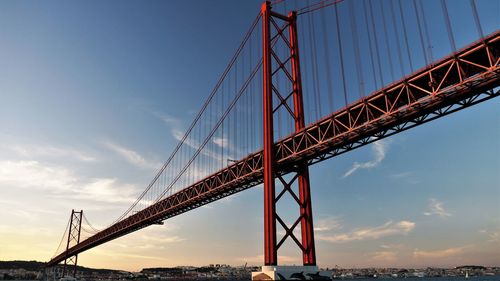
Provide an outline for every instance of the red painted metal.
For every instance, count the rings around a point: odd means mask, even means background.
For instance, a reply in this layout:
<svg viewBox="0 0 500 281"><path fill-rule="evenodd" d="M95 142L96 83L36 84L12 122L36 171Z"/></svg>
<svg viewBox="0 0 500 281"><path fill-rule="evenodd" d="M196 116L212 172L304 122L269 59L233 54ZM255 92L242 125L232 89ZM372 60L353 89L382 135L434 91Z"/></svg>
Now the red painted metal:
<svg viewBox="0 0 500 281"><path fill-rule="evenodd" d="M72 210L71 217L70 215L69 229L65 254L64 261L62 276L66 276L66 266L73 266L73 277L77 276L76 275L76 269L78 258L78 254L69 254L68 249L70 248L70 244L73 243L77 246L80 242L81 234L81 227L83 214L83 210L79 211Z"/></svg>
<svg viewBox="0 0 500 281"><path fill-rule="evenodd" d="M266 1L262 5L261 14L263 28L262 32L263 64L262 63L263 71L263 167L264 191L264 265L277 265L276 227L276 220L275 215L276 211L275 200L275 177L274 168L275 162L274 158L273 113L272 73L271 54L271 39L270 28L271 10L270 3Z"/></svg>
<svg viewBox="0 0 500 281"><path fill-rule="evenodd" d="M316 265L312 210L308 167L306 162L297 163L296 175L289 183L280 176L277 176L283 186L283 190L276 198L275 187L275 168L273 126L273 114L281 107L285 107L295 121L295 130L299 131L305 127L302 89L300 69L297 26L296 24L297 14L293 12L286 16L271 11L270 2L265 2L262 7L263 43L263 127L264 145L263 149L264 197L264 265L277 265L278 261L277 251L287 238L294 240L302 252L304 265ZM286 191L295 199L300 211L300 216L290 228L276 212L276 203ZM285 74L293 89L291 94L284 97L273 84L273 75ZM271 41L280 40L290 49L288 57L280 58ZM286 233L276 245L276 220L285 229ZM293 232L299 221L301 226L301 243ZM299 188L299 197L294 193L292 185L297 180ZM273 105L273 93L277 96L280 102L275 108ZM294 110L288 106L287 100L293 96ZM284 32L288 27L289 37L287 38ZM292 62L289 70L287 61ZM276 20L284 22L282 26Z"/></svg>
<svg viewBox="0 0 500 281"><path fill-rule="evenodd" d="M484 101L500 96L500 31L479 40L445 58L365 97L330 115L274 143L275 173L278 177L295 171L297 164L306 162L310 165L338 155L382 138L398 133ZM69 257L132 232L254 186L263 182L263 151L258 151L139 212L132 215L116 223L61 253L49 261L48 265L53 266Z"/></svg>
<svg viewBox="0 0 500 281"><path fill-rule="evenodd" d="M67 240L66 252L66 256L64 260L63 275L64 277L66 273L66 270L68 255L67 255L70 244L71 238L71 234L73 223L74 214L74 210L73 209L70 217L69 228L69 230Z"/></svg>
<svg viewBox="0 0 500 281"><path fill-rule="evenodd" d="M311 196L310 190L309 169L306 162L298 164L298 179L300 202L301 232L303 251L303 265L316 265L316 261L314 235ZM298 43L297 20L297 12L291 12L288 17L289 21L289 34L291 57L293 88L295 131L301 131L305 126L304 113L303 96Z"/></svg>
<svg viewBox="0 0 500 281"><path fill-rule="evenodd" d="M81 229L83 214L83 210L80 210L79 215L80 213L80 217L78 219L78 227L77 244L80 243L81 233ZM76 277L76 272L78 261L78 254L74 256L75 260L74 261L73 273L73 277Z"/></svg>

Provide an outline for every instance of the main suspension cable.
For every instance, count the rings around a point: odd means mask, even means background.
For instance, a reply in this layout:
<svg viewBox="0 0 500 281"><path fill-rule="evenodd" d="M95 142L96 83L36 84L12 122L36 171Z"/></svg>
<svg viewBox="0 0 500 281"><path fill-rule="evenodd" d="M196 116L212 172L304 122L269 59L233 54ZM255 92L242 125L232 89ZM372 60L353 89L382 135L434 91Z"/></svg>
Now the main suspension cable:
<svg viewBox="0 0 500 281"><path fill-rule="evenodd" d="M71 220L71 216L70 219L69 218L67 225L66 223L66 228L62 236L58 246L56 249L56 250L53 256L51 257L55 257L58 253L63 241L65 240L66 234L69 228L69 227Z"/></svg>
<svg viewBox="0 0 500 281"><path fill-rule="evenodd" d="M332 5L338 4L339 3L344 1L342 0L323 0L325 1L321 1L314 4L309 5L303 8L297 10L297 15L302 15L304 14L313 12L320 9L328 7Z"/></svg>
<svg viewBox="0 0 500 281"><path fill-rule="evenodd" d="M258 23L261 17L261 13L259 13L252 23L243 40L240 44L236 52L233 56L228 65L219 79L211 93L192 123L175 148L173 152L162 167L160 169L148 186L141 194L139 197L113 224L121 220L128 215L133 208L141 201L144 196L151 188L163 172L171 162L174 157L181 148L189 135L202 116L205 110L210 103L228 74L236 60L246 44Z"/></svg>
<svg viewBox="0 0 500 281"><path fill-rule="evenodd" d="M162 193L156 200L155 203L159 202L163 197L173 186L185 172L189 166L200 153L204 147L213 136L219 127L231 111L250 83L250 82L258 71L262 65L262 60L255 68L244 84L237 95L233 100L224 113L218 122L214 127L210 133L196 151L195 153L181 171L175 178L172 182Z"/></svg>

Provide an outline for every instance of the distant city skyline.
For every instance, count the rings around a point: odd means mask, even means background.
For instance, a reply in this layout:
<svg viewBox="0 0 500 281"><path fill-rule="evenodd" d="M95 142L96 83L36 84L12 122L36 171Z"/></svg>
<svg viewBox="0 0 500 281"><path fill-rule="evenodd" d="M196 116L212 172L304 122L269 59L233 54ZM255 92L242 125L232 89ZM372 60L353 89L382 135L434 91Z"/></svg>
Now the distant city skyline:
<svg viewBox="0 0 500 281"><path fill-rule="evenodd" d="M0 204L0 260L49 260L57 247L72 209L81 210L99 228L108 226L136 199L171 152L207 96L260 8L261 1L147 1L66 2L53 0L44 2L0 1ZM500 267L500 115L498 99L494 99L310 167L317 256L319 267L449 267L470 264ZM155 225L105 244L79 255L79 265L87 267L121 269L135 271L142 268L208 264L259 265L263 264L263 188L259 186L167 220L163 226ZM500 11L500 1L477 1L480 14L484 15L483 30L487 34L500 28L500 17L495 17L495 11ZM301 264L301 255L292 244L286 244L279 254L281 264ZM457 12L469 1L457 1ZM281 206L287 215L296 214L286 210L286 206Z"/></svg>

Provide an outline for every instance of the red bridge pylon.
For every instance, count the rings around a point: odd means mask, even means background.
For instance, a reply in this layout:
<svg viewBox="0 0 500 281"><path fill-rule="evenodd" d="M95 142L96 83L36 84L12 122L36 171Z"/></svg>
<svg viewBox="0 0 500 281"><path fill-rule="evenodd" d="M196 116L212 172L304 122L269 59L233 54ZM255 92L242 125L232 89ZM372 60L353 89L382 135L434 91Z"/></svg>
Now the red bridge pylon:
<svg viewBox="0 0 500 281"><path fill-rule="evenodd" d="M287 239L292 239L302 252L304 266L315 266L316 262L309 175L307 163L299 163L291 167L286 168L293 176L287 181L276 169L273 128L273 115L284 106L295 122L295 132L303 129L305 125L302 89L296 21L297 17L296 12L290 12L287 16L276 13L271 10L270 2L266 2L262 5L263 51L263 147L264 206L264 257L266 266L274 266L278 264L278 258L277 251ZM276 204L287 191L300 208L300 215L291 226L287 225L276 211ZM282 75L286 77L284 83L291 83L292 93L282 93L273 83L275 75ZM281 41L290 50L286 57L281 59L274 47L277 41ZM285 235L277 242L277 236L276 221L285 229ZM276 195L275 187L276 178L284 188ZM297 238L293 231L300 224L301 232L301 240ZM298 197L291 186L298 182ZM273 98L274 94L279 101L279 105L273 105ZM293 110L288 103L289 99L293 99Z"/></svg>
<svg viewBox="0 0 500 281"><path fill-rule="evenodd" d="M78 211L72 210L70 219L66 250L66 254L64 262L62 278L67 275L67 271L71 273L71 269L67 270L67 267L72 267L72 276L76 278L76 270L78 258L78 254L71 256L67 256L68 250L71 246L69 245L76 245L80 243L81 231L81 227L83 215L83 210Z"/></svg>

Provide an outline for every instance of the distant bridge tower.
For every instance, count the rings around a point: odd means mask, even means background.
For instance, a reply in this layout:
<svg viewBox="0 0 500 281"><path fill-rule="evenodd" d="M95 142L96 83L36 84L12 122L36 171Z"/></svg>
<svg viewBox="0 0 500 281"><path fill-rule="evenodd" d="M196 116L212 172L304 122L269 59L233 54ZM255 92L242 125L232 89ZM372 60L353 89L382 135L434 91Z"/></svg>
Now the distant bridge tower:
<svg viewBox="0 0 500 281"><path fill-rule="evenodd" d="M81 231L81 227L83 215L83 210L78 211L72 210L70 219L68 235L66 247L66 255L64 263L62 277L65 277L68 273L75 277L76 277L76 270L78 258L78 254L71 256L67 256L68 250L71 246L76 245L80 243ZM73 271L71 274L71 266Z"/></svg>

